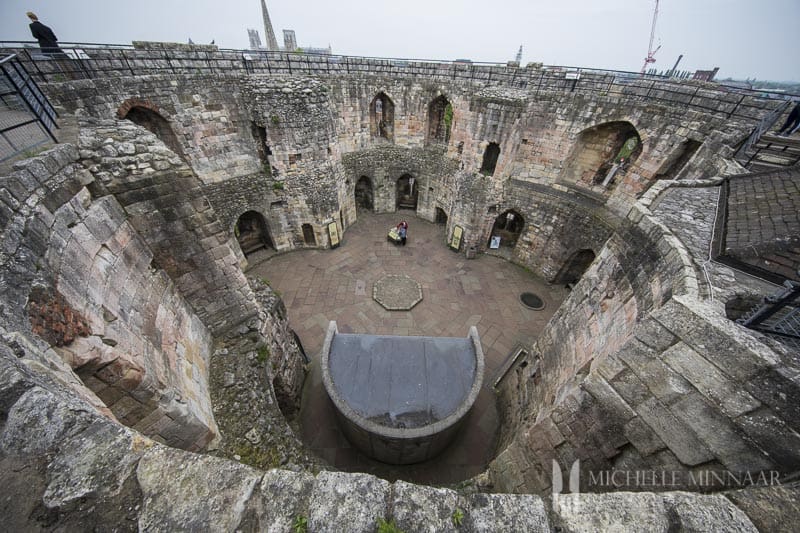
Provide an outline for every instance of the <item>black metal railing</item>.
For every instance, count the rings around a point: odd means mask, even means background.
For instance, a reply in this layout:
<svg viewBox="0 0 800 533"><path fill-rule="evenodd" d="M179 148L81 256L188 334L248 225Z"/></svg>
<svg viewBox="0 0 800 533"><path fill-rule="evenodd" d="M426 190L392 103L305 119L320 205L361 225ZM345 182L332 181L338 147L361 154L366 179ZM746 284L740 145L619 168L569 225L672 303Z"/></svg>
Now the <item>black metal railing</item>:
<svg viewBox="0 0 800 533"><path fill-rule="evenodd" d="M435 79L489 83L522 89L528 93L553 92L589 93L639 98L671 105L680 105L758 123L792 96L782 93L752 90L736 86L674 79L657 75L576 67L539 65L522 68L497 63L327 55L280 52L276 51L220 49L209 46L178 45L165 43L138 43L134 46L91 43L61 43L65 58L57 59L44 55L31 43L0 41L0 49L14 50L40 82L45 82L169 73L174 74L202 74L231 75L254 74L283 75L316 75L355 74L419 76Z"/></svg>
<svg viewBox="0 0 800 533"><path fill-rule="evenodd" d="M19 59L13 54L0 59L0 161L4 161L44 143L52 141L57 142L54 131L58 126L56 122L58 115L36 82Z"/></svg>
<svg viewBox="0 0 800 533"><path fill-rule="evenodd" d="M772 295L764 299L762 303L736 322L742 325L761 332L771 336L777 340L796 350L800 351L800 283L787 280L782 288Z"/></svg>

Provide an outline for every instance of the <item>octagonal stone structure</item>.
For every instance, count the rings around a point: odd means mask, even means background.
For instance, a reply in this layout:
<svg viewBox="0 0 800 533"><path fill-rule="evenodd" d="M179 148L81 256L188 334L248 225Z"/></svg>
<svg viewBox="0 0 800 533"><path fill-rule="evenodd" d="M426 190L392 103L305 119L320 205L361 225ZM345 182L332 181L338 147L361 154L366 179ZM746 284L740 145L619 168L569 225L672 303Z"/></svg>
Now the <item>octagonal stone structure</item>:
<svg viewBox="0 0 800 533"><path fill-rule="evenodd" d="M466 337L430 337L348 334L339 334L335 320L331 321L323 345L320 364L324 386L334 405L339 425L347 439L367 456L390 464L411 464L431 459L441 452L454 438L476 400L482 386L485 361L477 329L472 325Z"/></svg>
<svg viewBox="0 0 800 533"><path fill-rule="evenodd" d="M402 310L410 310L423 299L422 289L419 283L409 276L402 274L389 274L376 281L373 287L373 299L386 309L391 311Z"/></svg>

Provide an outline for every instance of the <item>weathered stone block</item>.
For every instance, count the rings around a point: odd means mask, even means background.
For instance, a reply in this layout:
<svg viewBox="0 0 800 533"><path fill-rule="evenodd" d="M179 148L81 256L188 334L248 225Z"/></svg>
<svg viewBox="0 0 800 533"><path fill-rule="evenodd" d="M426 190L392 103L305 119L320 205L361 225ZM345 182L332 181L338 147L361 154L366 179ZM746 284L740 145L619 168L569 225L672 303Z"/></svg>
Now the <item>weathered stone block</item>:
<svg viewBox="0 0 800 533"><path fill-rule="evenodd" d="M453 514L459 509L464 512L466 506L465 502L459 494L452 490L411 484L401 481L396 481L393 487L393 498L391 503L392 515L398 527L404 531L427 531L432 533L442 531L457 531L453 519Z"/></svg>
<svg viewBox="0 0 800 533"><path fill-rule="evenodd" d="M308 518L308 502L314 483L314 477L310 474L303 472L294 472L286 470L273 469L266 472L260 484L260 497L258 502L250 502L255 505L254 514L258 517L251 526L255 529L272 533L280 533L291 531L298 517ZM243 528L247 528L247 524L242 524Z"/></svg>
<svg viewBox="0 0 800 533"><path fill-rule="evenodd" d="M244 515L245 507L261 477L257 471L235 462L208 456L194 455L162 446L158 446L145 453L139 462L137 476L142 493L143 506L140 512L138 525L141 530L155 531L200 530L233 531L238 528Z"/></svg>
<svg viewBox="0 0 800 533"><path fill-rule="evenodd" d="M735 417L756 408L761 404L726 376L717 368L684 343L680 342L671 347L661 355L664 361L695 386L700 393L719 406L720 410L728 416Z"/></svg>
<svg viewBox="0 0 800 533"><path fill-rule="evenodd" d="M313 488L309 502L309 530L313 531L337 533L343 531L371 533L377 529L377 518L387 516L386 498L389 492L389 482L366 474L354 474L324 471L318 475Z"/></svg>
<svg viewBox="0 0 800 533"><path fill-rule="evenodd" d="M469 503L465 509L464 528L468 531L529 532L545 532L550 531L549 522L544 504L540 497L532 495L488 494L474 494L469 497Z"/></svg>
<svg viewBox="0 0 800 533"><path fill-rule="evenodd" d="M710 460L714 457L691 429L681 422L668 410L655 399L651 399L634 408L641 418L659 437L682 462L688 465L696 465Z"/></svg>
<svg viewBox="0 0 800 533"><path fill-rule="evenodd" d="M672 414L690 427L706 447L730 470L737 473L748 471L767 470L774 466L772 462L765 458L763 453L752 445L736 428L729 420L713 409L700 395L695 393L686 396L669 408Z"/></svg>

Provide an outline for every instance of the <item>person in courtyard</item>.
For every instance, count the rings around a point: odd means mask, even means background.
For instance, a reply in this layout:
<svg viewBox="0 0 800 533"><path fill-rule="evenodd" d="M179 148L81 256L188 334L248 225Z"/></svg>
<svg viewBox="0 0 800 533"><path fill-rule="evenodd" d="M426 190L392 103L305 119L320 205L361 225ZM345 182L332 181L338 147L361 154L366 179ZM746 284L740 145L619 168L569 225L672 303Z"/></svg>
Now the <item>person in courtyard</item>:
<svg viewBox="0 0 800 533"><path fill-rule="evenodd" d="M57 38L52 29L39 21L37 15L32 12L27 12L27 15L32 22L29 25L33 37L36 38L43 54L50 56L64 57L65 55L58 45Z"/></svg>
<svg viewBox="0 0 800 533"><path fill-rule="evenodd" d="M790 113L782 127L777 131L776 135L783 135L786 131L786 135L790 135L796 131L800 125L800 102L796 102L794 107Z"/></svg>
<svg viewBox="0 0 800 533"><path fill-rule="evenodd" d="M400 244L405 247L407 237L408 225L407 221L401 221L397 226L397 230L400 237Z"/></svg>

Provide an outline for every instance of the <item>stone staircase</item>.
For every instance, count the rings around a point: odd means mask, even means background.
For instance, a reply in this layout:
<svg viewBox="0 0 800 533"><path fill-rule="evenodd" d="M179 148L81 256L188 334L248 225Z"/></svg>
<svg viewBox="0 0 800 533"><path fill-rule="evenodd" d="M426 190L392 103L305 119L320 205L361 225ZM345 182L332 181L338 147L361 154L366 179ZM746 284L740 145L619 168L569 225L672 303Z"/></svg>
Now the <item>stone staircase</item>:
<svg viewBox="0 0 800 533"><path fill-rule="evenodd" d="M772 132L763 134L739 159L746 168L755 172L783 167L790 167L796 165L800 162L800 134L795 134L791 136L779 136Z"/></svg>

